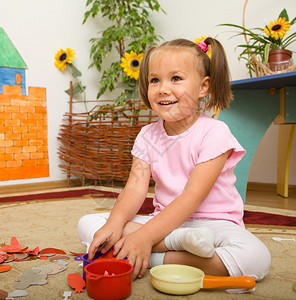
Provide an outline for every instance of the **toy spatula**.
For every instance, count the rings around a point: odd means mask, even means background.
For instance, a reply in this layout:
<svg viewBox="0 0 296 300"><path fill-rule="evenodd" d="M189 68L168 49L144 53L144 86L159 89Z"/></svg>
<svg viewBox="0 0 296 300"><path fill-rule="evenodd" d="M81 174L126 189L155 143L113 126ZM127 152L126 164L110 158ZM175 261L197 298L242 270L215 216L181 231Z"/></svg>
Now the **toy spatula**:
<svg viewBox="0 0 296 300"><path fill-rule="evenodd" d="M85 285L85 282L81 276L80 274L76 273L71 273L73 274L68 274L68 282L70 287L74 289L74 294L82 292L84 293L83 287L84 289Z"/></svg>

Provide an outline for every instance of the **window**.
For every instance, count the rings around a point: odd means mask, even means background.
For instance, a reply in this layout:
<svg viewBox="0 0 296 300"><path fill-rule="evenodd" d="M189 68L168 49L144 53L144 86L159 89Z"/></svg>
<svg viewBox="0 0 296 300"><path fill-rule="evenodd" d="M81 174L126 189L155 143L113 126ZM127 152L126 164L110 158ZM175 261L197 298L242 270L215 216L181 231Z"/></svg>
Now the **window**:
<svg viewBox="0 0 296 300"><path fill-rule="evenodd" d="M20 73L16 73L15 78L15 84L20 85L22 84L22 80L21 75Z"/></svg>

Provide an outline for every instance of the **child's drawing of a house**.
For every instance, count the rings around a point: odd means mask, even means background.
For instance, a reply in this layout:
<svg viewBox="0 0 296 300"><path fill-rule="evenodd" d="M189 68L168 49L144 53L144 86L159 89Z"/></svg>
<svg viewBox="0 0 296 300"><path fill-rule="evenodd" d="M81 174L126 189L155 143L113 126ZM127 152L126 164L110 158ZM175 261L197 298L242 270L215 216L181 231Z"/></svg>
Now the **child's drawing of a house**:
<svg viewBox="0 0 296 300"><path fill-rule="evenodd" d="M38 87L28 87L28 93L26 94L25 70L27 67L20 55L2 28L0 28L0 133L0 181L23 179L45 177L49 176L48 146L47 137L47 120L46 97L46 88Z"/></svg>
<svg viewBox="0 0 296 300"><path fill-rule="evenodd" d="M27 67L25 63L15 47L5 32L1 27L0 29L0 94L2 94L3 90L2 86L4 85L21 86L22 90L22 94L25 95L26 93L25 74L25 70Z"/></svg>

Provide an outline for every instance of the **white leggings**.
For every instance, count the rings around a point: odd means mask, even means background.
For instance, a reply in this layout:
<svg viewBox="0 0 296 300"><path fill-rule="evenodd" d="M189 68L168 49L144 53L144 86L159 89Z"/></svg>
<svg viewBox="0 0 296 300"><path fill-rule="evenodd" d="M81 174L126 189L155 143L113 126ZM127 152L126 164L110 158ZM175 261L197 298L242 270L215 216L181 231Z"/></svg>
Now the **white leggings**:
<svg viewBox="0 0 296 300"><path fill-rule="evenodd" d="M215 237L214 244L217 254L220 258L231 276L250 276L257 280L262 280L268 271L271 261L271 257L269 251L265 245L256 237L252 233L230 221L203 219L194 219L196 220L184 222L180 227L199 227L201 226L210 228L214 233ZM81 241L88 249L93 239L95 232L101 228L106 222L109 216L109 213L103 213L99 214L93 214L84 216L79 220L78 227L78 234ZM137 223L144 224L150 220L154 216L141 216L137 215L132 221Z"/></svg>

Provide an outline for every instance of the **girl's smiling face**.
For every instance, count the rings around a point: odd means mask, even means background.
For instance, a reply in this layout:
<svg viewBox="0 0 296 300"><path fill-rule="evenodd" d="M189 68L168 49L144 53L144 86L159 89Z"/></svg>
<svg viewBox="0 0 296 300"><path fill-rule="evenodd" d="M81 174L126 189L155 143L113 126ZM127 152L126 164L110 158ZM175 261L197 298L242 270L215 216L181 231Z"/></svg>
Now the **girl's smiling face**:
<svg viewBox="0 0 296 300"><path fill-rule="evenodd" d="M148 97L151 107L157 115L164 119L165 129L169 135L173 135L180 134L190 128L198 118L198 112L199 98L207 96L209 87L209 77L202 78L198 69L198 59L192 49L188 49L164 48L152 54L149 65L149 76Z"/></svg>

